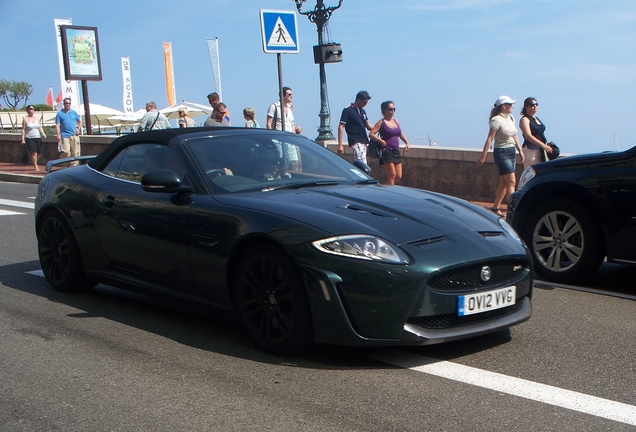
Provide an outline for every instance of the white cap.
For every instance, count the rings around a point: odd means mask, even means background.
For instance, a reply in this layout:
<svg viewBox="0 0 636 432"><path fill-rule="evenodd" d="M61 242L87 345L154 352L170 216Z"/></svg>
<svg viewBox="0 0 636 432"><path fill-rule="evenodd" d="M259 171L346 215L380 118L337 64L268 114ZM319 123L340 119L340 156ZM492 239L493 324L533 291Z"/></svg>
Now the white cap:
<svg viewBox="0 0 636 432"><path fill-rule="evenodd" d="M499 107L500 105L508 103L508 104L512 104L516 103L516 101L505 95L501 95L496 101L494 105L495 107Z"/></svg>

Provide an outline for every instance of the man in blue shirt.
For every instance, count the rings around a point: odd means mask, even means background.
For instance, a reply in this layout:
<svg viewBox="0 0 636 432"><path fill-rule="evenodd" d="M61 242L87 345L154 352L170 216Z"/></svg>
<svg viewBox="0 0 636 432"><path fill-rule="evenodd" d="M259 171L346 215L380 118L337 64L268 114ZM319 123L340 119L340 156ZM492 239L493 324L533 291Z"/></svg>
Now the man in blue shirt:
<svg viewBox="0 0 636 432"><path fill-rule="evenodd" d="M81 156L81 147L79 137L81 132L82 124L81 118L77 112L71 109L71 99L66 97L63 101L63 109L57 112L55 123L57 138L60 143L60 158ZM76 161L73 165L77 165Z"/></svg>
<svg viewBox="0 0 636 432"><path fill-rule="evenodd" d="M343 129L347 134L348 143L353 152L355 160L359 160L367 164L367 153L368 139L367 130L371 130L372 126L369 122L364 108L367 104L371 97L367 91L359 91L356 96L355 102L343 110L338 129L338 146L337 151L340 155L344 153L343 140Z"/></svg>

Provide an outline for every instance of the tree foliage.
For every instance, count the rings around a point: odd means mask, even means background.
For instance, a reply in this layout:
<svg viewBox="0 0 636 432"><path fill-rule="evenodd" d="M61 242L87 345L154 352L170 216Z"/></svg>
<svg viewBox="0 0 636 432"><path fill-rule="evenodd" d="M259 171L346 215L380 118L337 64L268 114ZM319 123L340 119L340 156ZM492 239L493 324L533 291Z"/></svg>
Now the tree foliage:
<svg viewBox="0 0 636 432"><path fill-rule="evenodd" d="M0 95L6 104L8 108L15 110L22 100L23 102L22 107L26 106L28 99L34 91L32 85L24 81L11 81L3 79L0 79Z"/></svg>

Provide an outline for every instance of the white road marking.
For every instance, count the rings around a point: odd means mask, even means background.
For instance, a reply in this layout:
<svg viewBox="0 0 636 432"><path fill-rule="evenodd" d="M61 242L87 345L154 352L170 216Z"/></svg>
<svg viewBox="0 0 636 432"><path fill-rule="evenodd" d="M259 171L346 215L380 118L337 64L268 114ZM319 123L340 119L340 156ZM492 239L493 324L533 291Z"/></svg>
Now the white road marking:
<svg viewBox="0 0 636 432"><path fill-rule="evenodd" d="M8 206L25 208L34 209L34 203L30 202L17 201L13 200L0 199L0 205L4 205Z"/></svg>
<svg viewBox="0 0 636 432"><path fill-rule="evenodd" d="M437 359L396 350L379 352L369 358L404 368L433 375L540 402L636 426L636 406L626 404L584 394L501 374Z"/></svg>
<svg viewBox="0 0 636 432"><path fill-rule="evenodd" d="M28 274L40 277L44 277L43 271L41 269L39 270L29 271L25 273Z"/></svg>
<svg viewBox="0 0 636 432"><path fill-rule="evenodd" d="M0 216L17 215L24 215L25 213L11 211L5 210L1 210L0 208Z"/></svg>

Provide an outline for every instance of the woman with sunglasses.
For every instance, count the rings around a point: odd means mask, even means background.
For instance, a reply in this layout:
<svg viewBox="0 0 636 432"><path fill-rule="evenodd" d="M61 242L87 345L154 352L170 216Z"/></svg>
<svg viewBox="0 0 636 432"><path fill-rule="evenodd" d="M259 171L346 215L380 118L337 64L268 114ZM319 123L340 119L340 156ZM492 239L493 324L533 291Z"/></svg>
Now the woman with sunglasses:
<svg viewBox="0 0 636 432"><path fill-rule="evenodd" d="M529 97L524 100L524 107L521 112L522 117L519 124L524 140L522 148L525 156L524 168L543 161L543 152L552 153L552 148L546 144L547 140L544 134L546 127L536 116L538 109L538 104L535 98Z"/></svg>
<svg viewBox="0 0 636 432"><path fill-rule="evenodd" d="M409 151L410 145L406 137L402 131L399 123L394 117L396 109L393 101L386 101L381 104L381 110L384 118L377 122L371 131L369 137L375 141L379 142L382 147L382 155L379 159L379 164L384 166L387 176L387 185L395 185L402 177L402 164L399 146L401 139L405 144L405 151Z"/></svg>
<svg viewBox="0 0 636 432"><path fill-rule="evenodd" d="M40 170L37 164L38 155L42 153L42 139L47 137L35 114L35 109L33 105L28 105L26 109L28 115L22 119L22 144L26 146L27 153L29 154L31 163L35 171L39 172Z"/></svg>
<svg viewBox="0 0 636 432"><path fill-rule="evenodd" d="M484 163L490 146L494 141L493 148L493 157L499 172L500 181L496 191L494 204L491 210L499 216L504 216L500 208L505 195L509 202L511 194L515 191L516 179L515 173L516 167L516 149L519 151L522 163L525 159L517 135L517 129L512 115L513 105L516 101L507 96L501 95L496 101L490 114L489 131L483 150L482 155L477 161L477 165L481 167Z"/></svg>

